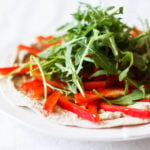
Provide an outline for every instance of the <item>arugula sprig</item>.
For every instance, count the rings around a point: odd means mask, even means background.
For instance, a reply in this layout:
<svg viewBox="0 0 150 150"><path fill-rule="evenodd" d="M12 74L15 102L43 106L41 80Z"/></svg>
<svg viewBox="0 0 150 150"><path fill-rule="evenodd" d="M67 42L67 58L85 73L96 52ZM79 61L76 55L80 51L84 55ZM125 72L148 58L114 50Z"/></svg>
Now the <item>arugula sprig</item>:
<svg viewBox="0 0 150 150"><path fill-rule="evenodd" d="M145 83L149 78L146 74L146 72L150 72L150 57L149 50L150 45L149 41L150 37L150 30L147 24L148 29L144 32L135 37L131 33L131 31L136 29L130 27L121 20L121 16L123 13L123 8L121 7L117 9L113 6L103 9L99 6L94 7L88 4L81 3L76 13L72 14L74 21L73 23L68 23L64 25L59 28L59 32L64 31L66 32L62 35L55 38L56 39L62 39L63 41L62 45L56 45L49 48L44 52L39 54L40 60L45 59L48 65L40 65L46 76L53 79L53 77L57 78L62 81L64 81L67 85L66 89L72 93L76 93L80 91L84 97L84 90L82 80L82 72L90 70L89 66L102 68L101 70L93 74L89 79L105 73L108 77L111 74L115 74L119 76L119 81L125 80L125 94L127 93L128 87L131 84L138 88L143 92L142 83ZM140 82L136 82L137 79L142 78ZM51 40L46 42L52 42Z"/></svg>

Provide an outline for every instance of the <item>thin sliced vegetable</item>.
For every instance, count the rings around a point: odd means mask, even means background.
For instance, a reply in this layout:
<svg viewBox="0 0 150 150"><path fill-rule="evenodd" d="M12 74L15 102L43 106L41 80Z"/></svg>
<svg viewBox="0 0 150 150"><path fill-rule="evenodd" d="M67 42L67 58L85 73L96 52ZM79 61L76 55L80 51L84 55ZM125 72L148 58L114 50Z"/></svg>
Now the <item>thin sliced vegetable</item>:
<svg viewBox="0 0 150 150"><path fill-rule="evenodd" d="M54 91L47 99L44 105L44 111L45 109L48 113L52 113L54 110L59 98L61 94L59 91Z"/></svg>
<svg viewBox="0 0 150 150"><path fill-rule="evenodd" d="M37 99L43 98L44 96L44 86L42 85L43 86L35 87L30 87L28 90L27 95L32 98ZM49 87L47 87L47 95L51 93L52 91L53 90Z"/></svg>
<svg viewBox="0 0 150 150"><path fill-rule="evenodd" d="M51 40L55 37L51 35L47 37L42 36L38 36L37 39L38 42L42 44L46 47L54 46L56 44L62 44L62 40L57 40L50 43L48 42L44 42L47 41Z"/></svg>
<svg viewBox="0 0 150 150"><path fill-rule="evenodd" d="M20 66L16 66L14 67L10 67L0 68L0 75L7 75L16 70L20 68ZM23 75L27 73L27 71L28 73L30 69L28 68L30 67L25 67L27 68L24 68L20 71L15 74L16 75ZM33 68L36 68L37 66L38 65L33 65Z"/></svg>
<svg viewBox="0 0 150 150"><path fill-rule="evenodd" d="M22 84L21 89L26 92L27 90L28 92L29 88L42 86L44 84L42 82L36 79L35 80L29 81Z"/></svg>
<svg viewBox="0 0 150 150"><path fill-rule="evenodd" d="M97 109L98 111L98 102L92 102L88 104L88 110L90 113L97 114L98 113Z"/></svg>
<svg viewBox="0 0 150 150"><path fill-rule="evenodd" d="M106 81L87 81L89 82L84 82L83 85L85 89L86 90L90 90L100 88L105 88L106 84Z"/></svg>
<svg viewBox="0 0 150 150"><path fill-rule="evenodd" d="M107 98L114 98L124 95L124 89L120 88L106 88L104 89L98 89L97 91L102 97ZM81 93L79 93L75 94L75 99L76 103L80 103L78 104L82 103L95 101L100 99L101 98L92 91L86 91L85 94L86 97L83 97Z"/></svg>
<svg viewBox="0 0 150 150"><path fill-rule="evenodd" d="M104 103L100 103L100 109L102 109L106 111L115 112L119 111L117 112L122 112L127 115L134 117L136 117L146 119L150 118L150 110L138 109L134 108L130 108L126 106L108 105L110 104Z"/></svg>
<svg viewBox="0 0 150 150"><path fill-rule="evenodd" d="M46 37L42 36L39 36L37 37L37 41L42 44L46 47L49 47L54 45L55 44L51 43L50 44L43 41L50 40L54 37L51 35Z"/></svg>
<svg viewBox="0 0 150 150"><path fill-rule="evenodd" d="M134 29L136 30L133 30L129 33L136 37L143 32L140 30L135 26Z"/></svg>
<svg viewBox="0 0 150 150"><path fill-rule="evenodd" d="M88 121L94 122L98 122L99 120L99 115L90 113L88 110L84 109L77 105L69 101L64 97L66 96L61 96L58 102L60 106L64 108L64 109L68 109L67 110L72 112L78 115L78 117L81 117L83 119L90 120Z"/></svg>
<svg viewBox="0 0 150 150"><path fill-rule="evenodd" d="M18 45L18 49L19 51L24 50L28 52L33 55L38 56L36 55L44 50L42 50L38 49L27 46L23 45Z"/></svg>
<svg viewBox="0 0 150 150"><path fill-rule="evenodd" d="M0 75L6 75L10 73L19 68L19 66L15 66L17 67L10 67L0 68Z"/></svg>
<svg viewBox="0 0 150 150"><path fill-rule="evenodd" d="M150 102L150 98L146 98L148 99L141 99L140 102Z"/></svg>
<svg viewBox="0 0 150 150"><path fill-rule="evenodd" d="M43 40L51 40L54 36L51 35L46 37L42 36L38 36L37 39L38 42L43 43Z"/></svg>

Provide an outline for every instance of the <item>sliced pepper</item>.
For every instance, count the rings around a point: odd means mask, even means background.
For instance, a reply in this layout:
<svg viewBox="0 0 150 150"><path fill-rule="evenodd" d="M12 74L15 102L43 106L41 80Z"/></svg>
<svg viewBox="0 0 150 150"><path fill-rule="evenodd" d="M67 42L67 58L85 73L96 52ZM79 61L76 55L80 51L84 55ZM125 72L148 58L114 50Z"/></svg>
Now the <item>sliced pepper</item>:
<svg viewBox="0 0 150 150"><path fill-rule="evenodd" d="M17 47L18 51L24 50L28 52L33 55L38 56L36 55L44 50L36 49L38 48L33 48L28 46L22 45L18 45L18 49Z"/></svg>
<svg viewBox="0 0 150 150"><path fill-rule="evenodd" d="M20 68L20 66L12 66L14 67L10 67L0 68L0 75L7 75L12 72L15 71L15 70ZM24 68L20 71L15 74L16 75L23 75L27 73L27 71L28 73L30 69L28 68L30 67L25 67L27 68ZM33 69L37 68L37 65L33 65L32 69L33 67Z"/></svg>
<svg viewBox="0 0 150 150"><path fill-rule="evenodd" d="M51 40L54 36L51 35L47 37L42 36L38 36L37 39L38 42L42 44L46 47L48 47L52 46L56 44L61 44L62 42L62 40L56 40L55 42L51 43L46 43L43 41L47 40Z"/></svg>
<svg viewBox="0 0 150 150"><path fill-rule="evenodd" d="M67 110L72 112L78 115L78 117L80 117L84 119L88 120L92 122L98 122L99 120L99 115L97 114L90 113L89 111L83 108L82 108L79 106L67 100L68 99L64 96L60 96L59 100L58 101L59 105L65 109L67 109Z"/></svg>
<svg viewBox="0 0 150 150"><path fill-rule="evenodd" d="M102 97L109 98L115 98L121 96L125 95L124 94L124 89L120 88L106 88L104 89L98 89L97 91ZM78 93L74 95L75 97L75 99L76 103L80 104L82 103L95 101L100 99L101 98L92 91L88 91L84 92L84 93L86 97L83 97L81 93Z"/></svg>
<svg viewBox="0 0 150 150"><path fill-rule="evenodd" d="M148 118L146 119L150 118L150 110L138 109L134 108L130 108L126 106L108 105L110 104L104 103L100 103L100 109L102 109L106 111L115 112L119 111L117 112L122 112L127 115L134 117L143 118L143 119L146 118L144 119Z"/></svg>
<svg viewBox="0 0 150 150"><path fill-rule="evenodd" d="M30 87L28 90L27 95L32 98L34 98L37 99L35 98L40 99L42 97L44 97L44 86L42 85L43 86L35 87ZM52 89L48 87L47 88L47 94L50 94L52 91Z"/></svg>
<svg viewBox="0 0 150 150"><path fill-rule="evenodd" d="M61 94L59 91L54 91L47 99L44 105L44 111L45 109L48 113L52 113L53 112L56 105Z"/></svg>
<svg viewBox="0 0 150 150"><path fill-rule="evenodd" d="M18 66L14 66L16 67L10 67L0 68L0 75L6 75L14 71L20 67Z"/></svg>
<svg viewBox="0 0 150 150"><path fill-rule="evenodd" d="M86 91L87 90L88 90L100 88L105 88L106 85L106 81L87 81L89 82L84 82L83 85Z"/></svg>
<svg viewBox="0 0 150 150"><path fill-rule="evenodd" d="M42 36L38 36L37 39L37 40L39 43L43 43L43 40L51 40L54 36L51 35L46 37Z"/></svg>
<svg viewBox="0 0 150 150"><path fill-rule="evenodd" d="M133 30L129 33L136 37L143 32L141 30L140 31L136 26L134 27L135 31Z"/></svg>
<svg viewBox="0 0 150 150"><path fill-rule="evenodd" d="M148 99L141 99L140 102L150 102L150 98L146 98Z"/></svg>
<svg viewBox="0 0 150 150"><path fill-rule="evenodd" d="M41 86L44 84L42 82L36 79L35 80L29 81L26 82L22 84L21 89L26 92L26 90L27 92L29 88Z"/></svg>
<svg viewBox="0 0 150 150"><path fill-rule="evenodd" d="M97 114L98 112L97 113L98 107L97 109L98 103L96 101L94 102L92 102L88 104L88 110L90 113Z"/></svg>

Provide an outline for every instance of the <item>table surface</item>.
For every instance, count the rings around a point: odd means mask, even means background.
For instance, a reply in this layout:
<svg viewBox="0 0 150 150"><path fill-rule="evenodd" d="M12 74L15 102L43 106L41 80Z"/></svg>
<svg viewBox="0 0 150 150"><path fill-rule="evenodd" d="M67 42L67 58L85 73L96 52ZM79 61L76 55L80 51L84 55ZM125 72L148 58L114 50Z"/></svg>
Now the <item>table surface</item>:
<svg viewBox="0 0 150 150"><path fill-rule="evenodd" d="M66 20L70 19L69 15L72 11L76 9L77 5L77 0L68 0L64 1L60 0L28 0L24 1L16 0L0 0L0 39L1 43L0 46L0 50L1 54L4 53L3 50L6 46L13 43L14 46L20 43L24 43L24 39L29 39L41 34L45 35L52 32L52 29L56 28ZM96 150L100 149L107 150L127 150L146 150L150 145L149 139L145 139L141 140L126 142L112 142L108 143L104 142L97 142L83 141L70 140L62 139L58 137L52 137L38 132L26 127L14 120L10 118L2 113L0 116L0 149L7 150L27 150L25 149L32 150L32 149L39 150L49 150L47 149L56 150L66 150L70 149L74 150L78 149L79 150L83 149L90 150ZM118 0L116 3L116 0L105 0L102 5L114 4L118 6L123 5L128 13L125 13L125 20L128 20L129 24L133 24L136 22L140 27L140 23L135 20L137 20L137 16L146 18L150 18L149 13L148 15L150 2L146 1L144 3L139 0L132 0L132 2L129 0L124 1ZM95 1L89 0L92 3L96 3ZM0 100L3 100L1 96L0 95ZM136 3L136 8L134 7Z"/></svg>

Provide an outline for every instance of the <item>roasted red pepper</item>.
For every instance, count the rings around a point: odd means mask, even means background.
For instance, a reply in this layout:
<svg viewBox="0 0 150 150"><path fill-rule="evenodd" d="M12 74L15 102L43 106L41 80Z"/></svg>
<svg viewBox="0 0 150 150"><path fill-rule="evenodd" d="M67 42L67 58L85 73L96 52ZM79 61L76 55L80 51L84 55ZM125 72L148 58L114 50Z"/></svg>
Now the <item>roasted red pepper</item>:
<svg viewBox="0 0 150 150"><path fill-rule="evenodd" d="M33 55L37 56L38 53L42 52L42 50L30 47L23 45L18 45L18 49L19 51L24 50L28 52Z"/></svg>
<svg viewBox="0 0 150 150"><path fill-rule="evenodd" d="M117 112L122 112L127 115L134 117L143 118L150 118L150 110L146 110L142 109L131 108L124 106L110 105L106 103L100 103L100 109L102 109L106 111L114 112L119 111Z"/></svg>
<svg viewBox="0 0 150 150"><path fill-rule="evenodd" d="M78 115L78 117L80 117L87 120L94 122L98 122L99 120L99 115L97 114L90 113L88 110L84 109L77 105L67 100L68 99L64 97L66 96L60 96L59 101L58 100L59 105L65 109L67 109L67 110L72 112Z"/></svg>
<svg viewBox="0 0 150 150"><path fill-rule="evenodd" d="M37 98L38 99L42 97L44 97L44 86L42 85L43 86L35 87L30 87L28 90L27 95L32 98ZM48 87L47 88L47 94L50 94L52 91L52 89Z"/></svg>
<svg viewBox="0 0 150 150"><path fill-rule="evenodd" d="M121 96L125 95L124 94L124 89L120 88L106 88L104 89L98 89L97 91L102 97L109 98L115 98ZM75 94L75 97L76 103L80 104L82 103L95 101L100 99L100 97L92 91L86 91L85 94L86 97L83 97L81 93L79 93Z"/></svg>
<svg viewBox="0 0 150 150"><path fill-rule="evenodd" d="M106 85L106 81L87 81L89 82L84 82L83 85L86 91L87 90L88 90L100 88L105 88Z"/></svg>
<svg viewBox="0 0 150 150"><path fill-rule="evenodd" d="M56 105L61 94L59 91L54 91L47 99L44 105L44 110L45 110L49 113L53 112Z"/></svg>
<svg viewBox="0 0 150 150"><path fill-rule="evenodd" d="M26 90L27 92L29 88L42 86L44 84L42 82L36 79L35 80L29 81L26 82L22 84L21 89L26 92Z"/></svg>

